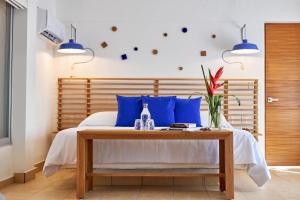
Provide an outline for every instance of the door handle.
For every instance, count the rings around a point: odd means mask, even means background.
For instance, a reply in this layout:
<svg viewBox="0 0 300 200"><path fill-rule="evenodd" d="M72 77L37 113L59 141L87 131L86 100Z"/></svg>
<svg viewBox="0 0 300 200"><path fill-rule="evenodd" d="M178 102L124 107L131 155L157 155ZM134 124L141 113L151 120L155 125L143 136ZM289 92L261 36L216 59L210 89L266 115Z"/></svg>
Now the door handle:
<svg viewBox="0 0 300 200"><path fill-rule="evenodd" d="M268 103L277 102L280 100L278 98L268 97L267 100Z"/></svg>

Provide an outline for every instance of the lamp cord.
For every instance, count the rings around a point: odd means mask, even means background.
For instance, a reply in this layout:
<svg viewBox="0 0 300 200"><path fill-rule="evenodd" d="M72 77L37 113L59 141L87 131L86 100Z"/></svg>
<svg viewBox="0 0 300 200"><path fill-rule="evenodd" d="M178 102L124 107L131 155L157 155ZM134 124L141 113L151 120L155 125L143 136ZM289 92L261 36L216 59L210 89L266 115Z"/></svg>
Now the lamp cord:
<svg viewBox="0 0 300 200"><path fill-rule="evenodd" d="M92 54L90 58L85 61L79 62L74 62L71 66L71 71L73 71L75 66L75 65L84 64L91 62L95 57L95 53L93 49L89 48L85 48L85 50L89 50Z"/></svg>
<svg viewBox="0 0 300 200"><path fill-rule="evenodd" d="M225 56L225 53L230 52L232 51L230 50L226 50L222 52L222 59L225 63L230 64L239 64L242 70L244 70L244 66L242 62L231 62L226 60L224 56Z"/></svg>

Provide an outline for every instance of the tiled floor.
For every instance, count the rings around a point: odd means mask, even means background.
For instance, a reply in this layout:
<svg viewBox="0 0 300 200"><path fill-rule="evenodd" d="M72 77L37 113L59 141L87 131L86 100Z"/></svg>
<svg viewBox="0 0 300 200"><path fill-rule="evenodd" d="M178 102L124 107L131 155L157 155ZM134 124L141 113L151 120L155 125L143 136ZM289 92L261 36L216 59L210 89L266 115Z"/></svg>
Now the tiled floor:
<svg viewBox="0 0 300 200"><path fill-rule="evenodd" d="M195 200L212 200L225 199L225 195L219 192L217 186L199 186L201 187L190 186L110 186L105 187L96 187L93 192L89 192L86 199L113 200ZM239 170L235 172L235 200L300 200L300 170L284 171L278 171L272 170L272 180L263 187L258 189L253 182L249 178L244 171ZM75 199L75 171L65 169L48 178L44 177L41 173L37 174L36 179L26 184L14 184L0 190L0 192L4 194L7 200L61 200L59 199L68 200Z"/></svg>

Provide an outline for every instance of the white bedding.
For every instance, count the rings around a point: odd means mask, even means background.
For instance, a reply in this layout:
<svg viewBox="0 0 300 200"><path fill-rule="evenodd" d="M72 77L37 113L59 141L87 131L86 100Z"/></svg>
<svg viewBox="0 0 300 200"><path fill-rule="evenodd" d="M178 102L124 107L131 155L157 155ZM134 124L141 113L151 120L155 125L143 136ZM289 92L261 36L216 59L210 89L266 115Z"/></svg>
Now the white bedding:
<svg viewBox="0 0 300 200"><path fill-rule="evenodd" d="M148 141L142 140L128 140L124 141L112 140L107 140L103 141L95 141L94 146L94 160L94 168L104 168L115 166L118 168L136 168L140 167L147 168L155 166L152 164L167 164L180 164L200 165L205 164L214 165L218 164L218 142L208 140L204 141L186 140L163 141L159 140ZM234 133L234 165L247 165L248 174L258 186L264 185L271 177L261 150L258 144L252 135L246 131L236 129L232 129ZM80 127L67 129L59 132L56 136L47 155L43 171L46 176L49 176L56 172L62 165L72 165L76 164L76 135L78 130L89 129L116 129L116 127L110 126L87 126L83 123Z"/></svg>

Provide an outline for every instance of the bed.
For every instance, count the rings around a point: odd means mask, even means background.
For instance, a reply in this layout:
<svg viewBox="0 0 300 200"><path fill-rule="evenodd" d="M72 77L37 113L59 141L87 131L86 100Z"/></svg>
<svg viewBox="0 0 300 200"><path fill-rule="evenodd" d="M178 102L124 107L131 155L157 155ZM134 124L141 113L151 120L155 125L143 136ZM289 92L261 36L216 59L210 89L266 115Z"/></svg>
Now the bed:
<svg viewBox="0 0 300 200"><path fill-rule="evenodd" d="M97 78L91 79L87 78L77 79L71 79L67 78L58 80L58 132L51 146L46 159L43 171L47 177L58 171L61 166L76 164L76 137L77 131L87 129L116 129L120 127L114 127L117 113L113 95L136 95L140 94L151 95L168 95L187 96L192 93L204 90L203 80L197 79L151 79L117 78L105 79ZM134 140L123 141L109 140L111 141L96 141L94 145L94 168L132 169L167 168L210 168L218 165L218 143L214 141L132 141ZM234 138L234 164L237 166L242 166L246 167L248 174L258 186L264 185L271 177L261 150L256 140L257 134L257 80L225 80L224 94L224 115L222 118L222 128L233 130ZM207 124L207 110L204 103L201 110L201 120L204 126ZM243 107L237 107L229 96L233 94L241 98ZM240 129L245 126L248 131ZM81 114L86 117L80 118ZM69 123L64 119L69 119ZM122 129L132 129L123 127Z"/></svg>

